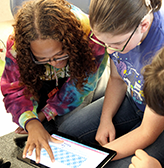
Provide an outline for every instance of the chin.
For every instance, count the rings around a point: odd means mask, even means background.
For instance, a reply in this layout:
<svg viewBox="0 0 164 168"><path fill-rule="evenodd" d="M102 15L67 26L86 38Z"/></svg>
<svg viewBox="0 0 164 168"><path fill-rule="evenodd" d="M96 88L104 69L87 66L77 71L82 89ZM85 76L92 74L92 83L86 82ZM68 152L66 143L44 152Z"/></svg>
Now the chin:
<svg viewBox="0 0 164 168"><path fill-rule="evenodd" d="M64 68L66 66L53 66L56 68L61 69L59 68Z"/></svg>
<svg viewBox="0 0 164 168"><path fill-rule="evenodd" d="M62 61L64 62L60 62L56 64L50 64L56 68L61 69L59 68L63 68L67 65L67 61Z"/></svg>
<svg viewBox="0 0 164 168"><path fill-rule="evenodd" d="M125 50L122 52L120 53L125 54L134 49L136 46L132 46L126 49L125 47Z"/></svg>
<svg viewBox="0 0 164 168"><path fill-rule="evenodd" d="M129 50L127 51L120 52L121 54L125 54L129 52Z"/></svg>

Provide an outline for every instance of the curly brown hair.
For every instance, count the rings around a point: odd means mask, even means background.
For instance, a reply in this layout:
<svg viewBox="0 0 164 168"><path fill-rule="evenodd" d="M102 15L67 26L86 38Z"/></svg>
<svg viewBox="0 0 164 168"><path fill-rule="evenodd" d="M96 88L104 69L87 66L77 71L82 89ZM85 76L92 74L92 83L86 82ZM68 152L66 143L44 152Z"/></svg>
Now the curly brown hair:
<svg viewBox="0 0 164 168"><path fill-rule="evenodd" d="M88 82L87 77L96 71L96 64L95 59L93 55L89 41L82 27L80 22L71 11L71 5L67 1L63 0L35 0L26 2L21 9L20 8L15 17L16 23L12 26L14 26L15 36L15 44L17 55L17 60L19 68L20 74L20 83L25 85L27 88L24 93L29 92L33 94L37 99L39 89L43 86L40 78L44 73L45 69L44 65L38 65L33 62L30 56L30 42L39 39L45 40L46 39L53 39L58 41L62 43L62 47L63 51L69 54L69 73L70 77L75 83L76 87L80 90L82 90L83 85Z"/></svg>

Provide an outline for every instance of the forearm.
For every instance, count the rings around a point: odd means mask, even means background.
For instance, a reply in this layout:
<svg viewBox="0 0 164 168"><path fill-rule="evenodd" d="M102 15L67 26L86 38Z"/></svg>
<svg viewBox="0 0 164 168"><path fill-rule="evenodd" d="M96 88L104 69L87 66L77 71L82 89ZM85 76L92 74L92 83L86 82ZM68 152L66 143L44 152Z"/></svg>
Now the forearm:
<svg viewBox="0 0 164 168"><path fill-rule="evenodd" d="M118 110L121 104L122 103L125 96L127 90L127 86L123 80L119 79L113 79L109 78L109 79L106 91L105 96L103 107L101 118L102 119L109 118L107 119L111 118L111 121L112 119Z"/></svg>
<svg viewBox="0 0 164 168"><path fill-rule="evenodd" d="M109 143L104 146L105 147L117 151L117 156L113 159L116 160L117 160L131 155L135 153L135 150L139 149L143 149L150 145L151 144L156 140L149 135L145 134L145 133L140 131L140 128L138 128L134 130Z"/></svg>

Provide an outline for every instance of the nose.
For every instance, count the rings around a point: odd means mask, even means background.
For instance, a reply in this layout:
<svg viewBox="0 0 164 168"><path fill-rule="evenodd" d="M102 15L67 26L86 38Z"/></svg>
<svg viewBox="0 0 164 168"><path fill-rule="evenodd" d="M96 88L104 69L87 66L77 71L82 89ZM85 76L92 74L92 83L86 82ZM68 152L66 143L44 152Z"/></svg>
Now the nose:
<svg viewBox="0 0 164 168"><path fill-rule="evenodd" d="M114 53L115 51L108 48L107 49L107 53L110 54Z"/></svg>
<svg viewBox="0 0 164 168"><path fill-rule="evenodd" d="M57 61L51 60L53 61L49 62L50 65L54 67L57 65Z"/></svg>
<svg viewBox="0 0 164 168"><path fill-rule="evenodd" d="M104 45L106 45L108 54L111 54L115 52L115 50L110 49L110 47L116 49L117 49L119 48L115 46L111 46L110 44L110 46L106 44Z"/></svg>

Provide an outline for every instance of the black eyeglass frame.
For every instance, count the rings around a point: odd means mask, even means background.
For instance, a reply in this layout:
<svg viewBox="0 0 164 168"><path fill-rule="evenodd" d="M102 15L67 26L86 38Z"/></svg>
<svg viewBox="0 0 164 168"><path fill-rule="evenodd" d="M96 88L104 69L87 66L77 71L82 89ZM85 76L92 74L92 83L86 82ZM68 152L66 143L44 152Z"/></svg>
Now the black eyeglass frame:
<svg viewBox="0 0 164 168"><path fill-rule="evenodd" d="M139 25L140 24L138 24L128 39L126 43L123 47L122 49L117 49L107 46L92 38L93 34L93 31L90 35L89 38L94 42L102 46L111 50L119 52L123 52L125 48L129 42L133 35L136 31Z"/></svg>
<svg viewBox="0 0 164 168"><path fill-rule="evenodd" d="M55 61L61 61L65 60L69 58L69 56L67 53L65 56L58 58L50 58L49 60L45 61L40 61L36 60L36 58L34 54L33 54L31 50L28 51L30 51L30 55L32 59L32 61L36 64L45 64L53 61L57 62Z"/></svg>

